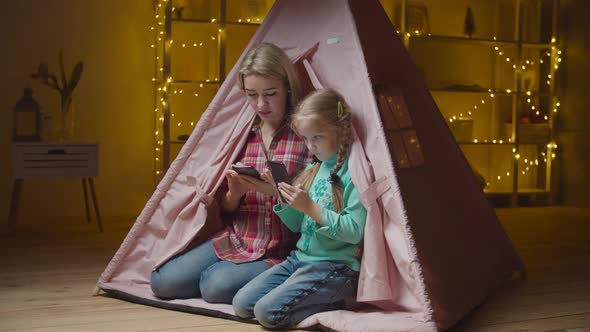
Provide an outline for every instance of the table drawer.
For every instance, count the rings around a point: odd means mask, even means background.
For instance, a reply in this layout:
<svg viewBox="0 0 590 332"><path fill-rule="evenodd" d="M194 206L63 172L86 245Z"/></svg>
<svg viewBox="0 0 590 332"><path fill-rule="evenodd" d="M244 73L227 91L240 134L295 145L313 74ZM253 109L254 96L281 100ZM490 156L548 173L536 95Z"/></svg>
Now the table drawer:
<svg viewBox="0 0 590 332"><path fill-rule="evenodd" d="M52 144L16 143L14 146L13 170L15 178L42 177L96 177L98 174L98 148L97 144Z"/></svg>

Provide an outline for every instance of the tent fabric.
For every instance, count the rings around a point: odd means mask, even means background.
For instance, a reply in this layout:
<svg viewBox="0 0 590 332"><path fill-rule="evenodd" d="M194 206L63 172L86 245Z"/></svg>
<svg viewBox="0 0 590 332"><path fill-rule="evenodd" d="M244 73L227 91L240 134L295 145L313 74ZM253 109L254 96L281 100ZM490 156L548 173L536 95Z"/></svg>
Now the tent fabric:
<svg viewBox="0 0 590 332"><path fill-rule="evenodd" d="M354 129L349 161L351 177L367 210L364 245L357 300L360 305L355 309L324 312L309 317L297 326L303 328L319 325L336 331L437 331L450 327L480 303L515 271L524 271L524 267L481 190L467 162L397 34L377 0L277 0L237 63L241 61L247 50L259 42L271 42L281 47L305 74L303 78L309 88L331 87L340 92L351 106ZM244 95L236 86L237 66L231 71L136 221L123 243L98 280L97 287L115 296L138 302L190 312L215 313L222 317L234 317L231 305L210 304L200 299L163 301L154 297L149 286L150 272L189 246L214 224L215 193L223 180L223 172L232 164L244 143L255 116Z"/></svg>

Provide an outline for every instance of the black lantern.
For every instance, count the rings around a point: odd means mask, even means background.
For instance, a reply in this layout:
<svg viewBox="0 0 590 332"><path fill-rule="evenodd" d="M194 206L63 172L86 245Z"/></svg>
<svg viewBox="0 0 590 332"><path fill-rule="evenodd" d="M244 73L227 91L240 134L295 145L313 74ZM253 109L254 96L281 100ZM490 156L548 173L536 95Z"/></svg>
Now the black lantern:
<svg viewBox="0 0 590 332"><path fill-rule="evenodd" d="M14 111L14 132L13 141L40 141L41 121L41 106L32 98L32 89L28 88L24 88L24 95L16 104L13 109Z"/></svg>

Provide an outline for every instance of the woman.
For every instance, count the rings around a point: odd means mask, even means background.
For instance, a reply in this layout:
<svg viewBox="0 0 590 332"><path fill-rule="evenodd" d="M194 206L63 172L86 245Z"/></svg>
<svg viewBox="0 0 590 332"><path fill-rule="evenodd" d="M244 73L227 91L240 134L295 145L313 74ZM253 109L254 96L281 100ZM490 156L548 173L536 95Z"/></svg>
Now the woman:
<svg viewBox="0 0 590 332"><path fill-rule="evenodd" d="M221 201L222 213L229 222L227 226L207 241L193 249L171 259L151 274L151 287L156 297L170 299L201 297L207 302L231 304L233 297L239 289L252 279L272 266L283 261L297 241L297 235L284 226L271 209L277 202L277 193L272 184L248 175L241 175L230 169L226 173L226 184L219 190L224 190ZM288 115L300 99L301 91L296 69L284 52L274 44L265 43L252 47L241 64L238 76L238 87L243 90L251 107L256 111L257 117L247 141L235 164L251 166L259 170L265 169L267 159L282 162L292 176L304 169L311 160L311 156L302 140L296 136L287 124Z"/></svg>

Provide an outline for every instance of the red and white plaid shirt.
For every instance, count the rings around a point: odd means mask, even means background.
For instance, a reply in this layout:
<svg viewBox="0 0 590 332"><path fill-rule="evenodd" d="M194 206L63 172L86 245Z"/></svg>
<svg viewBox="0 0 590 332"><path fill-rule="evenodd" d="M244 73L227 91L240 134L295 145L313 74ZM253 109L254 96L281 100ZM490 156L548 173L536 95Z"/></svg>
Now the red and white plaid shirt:
<svg viewBox="0 0 590 332"><path fill-rule="evenodd" d="M248 191L243 199L230 224L212 237L212 242L217 255L220 259L238 263L251 262L262 258L270 264L280 263L294 248L299 235L290 231L273 211L273 206L278 203L276 198L257 191ZM283 127L274 137L267 152L264 147L259 125L254 125L245 146L241 152L238 161L245 165L252 166L261 171L265 168L267 159L284 163L291 177L302 171L312 160L313 155L308 151L303 141L287 126Z"/></svg>

